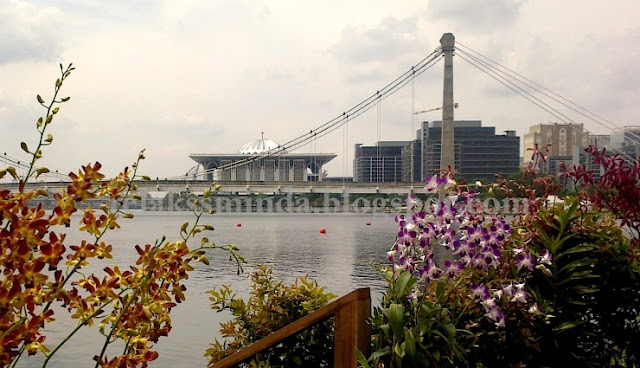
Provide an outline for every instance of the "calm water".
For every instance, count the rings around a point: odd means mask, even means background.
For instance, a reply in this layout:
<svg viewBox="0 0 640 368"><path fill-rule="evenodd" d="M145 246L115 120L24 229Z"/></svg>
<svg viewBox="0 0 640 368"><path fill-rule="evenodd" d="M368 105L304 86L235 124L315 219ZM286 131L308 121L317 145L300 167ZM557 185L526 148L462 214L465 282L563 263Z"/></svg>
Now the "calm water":
<svg viewBox="0 0 640 368"><path fill-rule="evenodd" d="M381 261L392 243L397 230L391 214L218 214L204 218L203 222L214 226L216 230L206 235L217 244L236 243L248 263L245 274L238 276L234 265L222 251L212 251L209 256L210 266L198 263L187 284L187 300L172 311L173 329L168 337L162 338L156 347L161 356L151 365L155 367L176 367L207 366L202 354L218 335L218 323L229 319L229 314L213 312L210 308L206 291L224 284L231 284L235 290L242 292L248 289L247 271L252 269L252 265L263 264L272 266L278 276L290 282L296 277L308 274L333 294L342 295L358 287L372 286L375 304L383 287L383 281L370 267L371 259ZM166 234L168 239L179 239L178 234L181 224L194 218L188 213L157 213L137 213L134 219L122 222L122 229L109 233L107 241L114 245L112 261L91 264L92 272L98 272L107 265L119 264L122 269L135 261L137 254L133 247L137 244L153 243L156 238ZM82 367L93 366L92 357L98 353L104 341L95 329L84 328L73 337L49 364L53 367ZM52 347L75 326L75 322L65 318L66 311L56 311L57 319L47 331L47 345ZM23 357L21 367L39 366L40 358ZM77 234L69 234L67 245L82 238ZM110 357L121 352L120 348L110 351ZM318 233L321 226L327 229L326 235ZM235 226L240 221L243 227ZM370 220L371 226L365 225Z"/></svg>

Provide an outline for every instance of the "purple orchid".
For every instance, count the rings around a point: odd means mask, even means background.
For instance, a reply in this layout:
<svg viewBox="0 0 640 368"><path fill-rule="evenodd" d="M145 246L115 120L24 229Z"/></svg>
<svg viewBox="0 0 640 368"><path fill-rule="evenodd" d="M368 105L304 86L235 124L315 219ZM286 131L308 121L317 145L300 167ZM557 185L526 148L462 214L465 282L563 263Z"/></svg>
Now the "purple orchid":
<svg viewBox="0 0 640 368"><path fill-rule="evenodd" d="M488 299L490 295L489 290L489 288L485 285L479 284L476 284L472 285L472 290L471 297L479 299L484 300Z"/></svg>
<svg viewBox="0 0 640 368"><path fill-rule="evenodd" d="M544 250L543 250L538 258L538 262L541 264L551 265L552 260L552 256L550 252L546 249Z"/></svg>
<svg viewBox="0 0 640 368"><path fill-rule="evenodd" d="M464 264L454 260L453 262L445 261L444 266L445 264L445 268L444 271L447 275L450 278L454 278L458 273L464 269Z"/></svg>
<svg viewBox="0 0 640 368"><path fill-rule="evenodd" d="M426 178L425 181L426 182L425 189L428 193L435 193L438 188L440 184L440 180L437 174Z"/></svg>
<svg viewBox="0 0 640 368"><path fill-rule="evenodd" d="M527 253L523 252L518 254L516 258L517 262L516 265L519 270L523 268L530 270L528 271L532 271L536 263L536 260Z"/></svg>
<svg viewBox="0 0 640 368"><path fill-rule="evenodd" d="M529 296L529 295L526 291L522 290L517 290L513 296L513 297L511 300L511 302L515 302L526 303L527 299Z"/></svg>

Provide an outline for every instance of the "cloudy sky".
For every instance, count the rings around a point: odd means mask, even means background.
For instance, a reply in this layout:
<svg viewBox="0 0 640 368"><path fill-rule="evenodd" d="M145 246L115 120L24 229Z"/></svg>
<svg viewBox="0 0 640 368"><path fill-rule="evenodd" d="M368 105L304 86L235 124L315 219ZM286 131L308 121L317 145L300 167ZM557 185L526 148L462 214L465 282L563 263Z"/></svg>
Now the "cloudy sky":
<svg viewBox="0 0 640 368"><path fill-rule="evenodd" d="M0 153L25 158L18 143L36 140L35 122L42 111L34 96L50 97L60 64L72 62L77 68L63 88L63 95L71 96L50 128L55 144L45 149L45 165L65 172L91 161L100 161L110 175L131 162L144 146L148 154L141 171L153 177L180 176L196 163L187 158L190 153L232 153L264 131L265 136L281 143L309 131L358 103L401 74L436 48L443 33L454 32L456 40L523 74L619 125L639 125L640 2L636 1L602 1L432 0L428 1L348 0L303 1L203 0L163 1L159 0L113 1L68 0L50 1L0 0ZM442 105L442 62L415 80L415 100L407 87L380 104L380 132L376 128L379 115L375 109L350 123L348 138L341 129L310 146L301 148L301 152L333 152L340 156L328 167L330 176L350 174L350 163L344 166L343 143L347 140L351 159L354 143L374 144L378 136L385 140L408 140L415 135L411 112ZM454 58L454 95L460 106L455 113L456 119L479 119L501 131L514 128L522 137L530 125L556 119L481 73L460 58ZM574 116L595 133L607 133L604 128ZM419 116L426 120L440 120L439 111Z"/></svg>

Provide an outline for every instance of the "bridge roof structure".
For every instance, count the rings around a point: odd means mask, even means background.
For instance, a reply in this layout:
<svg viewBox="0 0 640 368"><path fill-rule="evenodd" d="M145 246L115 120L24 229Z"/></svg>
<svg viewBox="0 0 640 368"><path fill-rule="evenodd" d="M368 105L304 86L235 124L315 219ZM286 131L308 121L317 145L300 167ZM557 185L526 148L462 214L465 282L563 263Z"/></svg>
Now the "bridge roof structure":
<svg viewBox="0 0 640 368"><path fill-rule="evenodd" d="M338 156L332 153L286 153L282 154L278 153L264 158L256 158L256 161L264 159L267 160L278 160L279 158L291 160L292 159L302 159L306 162L315 162L319 164L325 164ZM188 156L199 164L205 164L212 161L227 160L235 161L253 157L255 155L247 154L241 154L237 153L233 154L213 154L203 153L201 154L192 154Z"/></svg>
<svg viewBox="0 0 640 368"><path fill-rule="evenodd" d="M191 159L204 166L213 161L226 160L236 161L255 157L256 160L268 159L273 160L278 160L279 158L291 160L292 159L302 159L306 162L315 162L322 165L330 161L338 155L331 153L290 153L285 150L277 151L281 146L276 142L270 139L265 139L263 134L260 139L253 140L244 145L235 153L199 153L188 155Z"/></svg>

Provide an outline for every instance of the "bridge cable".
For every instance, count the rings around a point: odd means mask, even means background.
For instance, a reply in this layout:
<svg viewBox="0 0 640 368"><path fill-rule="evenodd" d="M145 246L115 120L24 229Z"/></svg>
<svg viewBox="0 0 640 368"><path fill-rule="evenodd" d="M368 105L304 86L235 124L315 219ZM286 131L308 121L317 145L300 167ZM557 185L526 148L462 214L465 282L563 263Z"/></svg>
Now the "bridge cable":
<svg viewBox="0 0 640 368"><path fill-rule="evenodd" d="M381 164L380 159L380 146L381 114L381 102L382 101L378 100L377 107L377 112L376 133L376 137L377 141L376 148L376 183L380 183L380 175L384 165Z"/></svg>
<svg viewBox="0 0 640 368"><path fill-rule="evenodd" d="M461 50L457 54L460 58L478 69L489 76L531 102L540 108L544 110L559 120L570 126L573 129L579 132L577 127L577 123L556 109L506 78L496 73L494 68L489 67L491 70L464 57L463 55L473 57ZM631 163L635 160L633 158L624 152L616 149L610 149L613 151L617 151L624 160ZM580 133L586 133L588 137L593 136L587 129Z"/></svg>
<svg viewBox="0 0 640 368"><path fill-rule="evenodd" d="M583 131L578 130L577 126L572 125L577 123L561 112L530 93L514 83L514 82L506 79L510 78L535 90L535 88L500 70L468 53L463 50L459 50L458 56L459 56L464 60L470 63L484 72L493 77L493 76L488 73L477 65L475 65L461 55L462 54L466 55L488 68L499 77L512 85L532 98L538 101L566 119L564 119L546 109L545 110L560 120L569 125L570 125L573 130L582 134L586 133L588 137L597 142L593 136L588 130L583 128ZM624 158L627 162L632 163L635 159L623 151L615 148L608 148L612 151L617 153ZM553 100L559 102L555 99L547 95L549 97ZM498 73L504 74L504 76L496 74ZM531 99L527 98L529 101L533 102ZM494 78L502 83L501 81L494 77ZM521 96L526 97L520 93ZM538 106L542 108L539 104Z"/></svg>
<svg viewBox="0 0 640 368"><path fill-rule="evenodd" d="M464 50L466 49L491 63L496 64L499 68L495 67L499 71L504 74L509 74L499 69L502 68L522 79L511 77L526 85L530 88L552 99L562 105L600 125L610 130L614 130L614 129L605 125L593 117L586 114L578 109L583 110L601 120L606 122L610 125L620 129L624 129L624 127L612 122L588 109L579 105L572 101L547 88L513 70L487 57L465 45L459 42L455 43L464 49L457 49L459 52L465 52L468 56L472 57L472 55ZM632 132L627 132L631 135L637 138L640 138L638 135ZM552 95L557 97L557 98L550 96Z"/></svg>
<svg viewBox="0 0 640 368"><path fill-rule="evenodd" d="M333 131L344 124L345 124L347 116L351 120L372 108L378 95L376 93L345 112L341 115L323 124L314 130L295 138L273 150L225 165L220 166L216 169L230 169L271 156L284 154L287 149L294 149L299 147L309 141L313 133L319 138ZM441 48L438 48L417 64L415 67L394 80L383 88L380 98L383 99L388 97L407 84L412 79L429 69L439 61L442 54ZM203 171L203 174L213 171L213 169Z"/></svg>
<svg viewBox="0 0 640 368"><path fill-rule="evenodd" d="M411 134L410 136L411 138L416 131L415 124L416 126L415 109L415 78L411 80L412 88L411 111ZM410 153L411 157L410 164L411 165L410 170L410 182L413 183L415 178L414 169L414 142L412 138L410 141L411 146L410 147Z"/></svg>

